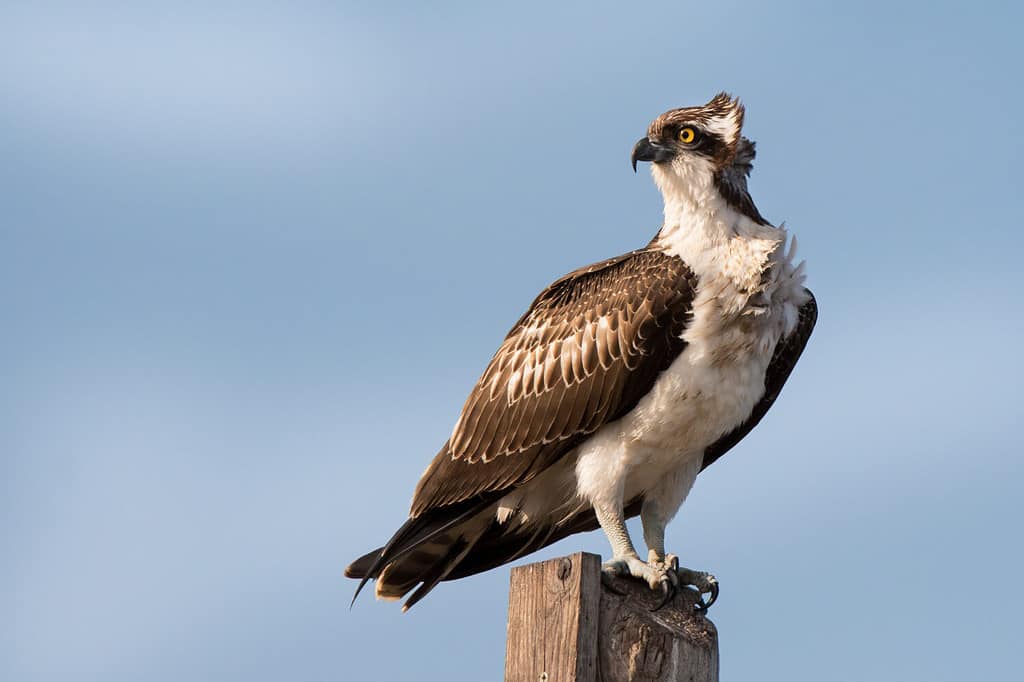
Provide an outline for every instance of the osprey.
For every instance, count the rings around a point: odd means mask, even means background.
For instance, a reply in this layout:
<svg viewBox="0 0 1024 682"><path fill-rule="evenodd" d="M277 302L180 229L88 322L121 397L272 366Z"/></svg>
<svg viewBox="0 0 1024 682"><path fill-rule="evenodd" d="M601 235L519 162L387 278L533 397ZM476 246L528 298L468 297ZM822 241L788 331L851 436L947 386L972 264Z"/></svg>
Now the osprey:
<svg viewBox="0 0 1024 682"><path fill-rule="evenodd" d="M378 598L398 599L413 591L403 607L409 609L439 583L495 568L572 534L602 528L614 553L603 565L604 576L632 576L663 592L662 606L682 587L700 591L699 608L707 609L718 595L718 583L711 574L682 568L664 546L665 528L685 499L698 474L748 434L773 404L806 344L816 320L816 303L804 282L804 264L794 265L795 241L760 215L746 187L756 148L741 133L744 109L738 100L722 92L705 105L671 110L655 119L633 149L631 163L651 162L652 176L664 199L664 223L648 246L571 272L546 288L512 328L469 395L451 435L418 481L408 519L385 545L348 565L345 575L361 580L355 596L373 578ZM639 513L648 557L640 558L624 522Z"/></svg>

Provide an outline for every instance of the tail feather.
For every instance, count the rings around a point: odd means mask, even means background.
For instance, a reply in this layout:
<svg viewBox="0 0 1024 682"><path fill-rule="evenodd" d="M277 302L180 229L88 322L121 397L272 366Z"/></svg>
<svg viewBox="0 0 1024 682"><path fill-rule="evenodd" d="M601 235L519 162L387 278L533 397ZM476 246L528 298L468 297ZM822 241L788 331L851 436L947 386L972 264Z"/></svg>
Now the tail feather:
<svg viewBox="0 0 1024 682"><path fill-rule="evenodd" d="M379 599L397 600L412 592L402 609L411 608L442 581L462 578L502 565L547 546L569 535L596 529L599 525L592 509L588 507L557 525L500 523L495 519L493 501L481 501L478 505L434 510L420 517L407 521L386 546L357 558L345 570L345 576L361 580L356 596L368 580L376 580L375 593ZM632 517L639 513L642 500L636 498L626 506L626 517Z"/></svg>
<svg viewBox="0 0 1024 682"><path fill-rule="evenodd" d="M595 530L600 527L592 507L587 506L564 521L553 526L544 526L531 530L530 526L512 529L495 521L469 555L446 578L452 580L470 576L511 562L521 557L537 551L571 535ZM631 500L625 507L624 513L627 519L639 515L642 504L642 498L638 497Z"/></svg>
<svg viewBox="0 0 1024 682"><path fill-rule="evenodd" d="M372 552L354 561L346 570L346 574L361 579L352 599L352 604L370 579L377 580L376 593L379 598L399 598L416 583L407 586L405 582L383 580L386 569L392 565L398 566L410 552L425 546L465 521L473 518L492 505L493 500L484 498L466 501L458 504L431 510L423 514L408 519L385 546L378 552ZM420 566L420 561L407 562L413 566ZM446 556L447 552L442 552L441 557ZM443 542L446 547L450 542Z"/></svg>
<svg viewBox="0 0 1024 682"><path fill-rule="evenodd" d="M452 534L445 534L407 553L400 559L387 565L381 572L375 583L375 596L380 599L396 601L415 588L419 584L428 580L431 575L442 570L438 565L452 559L451 548L466 541L460 532Z"/></svg>
<svg viewBox="0 0 1024 682"><path fill-rule="evenodd" d="M344 573L345 577L349 578L360 579L368 575L370 568L373 564L380 556L384 548L381 547L360 557L352 562L345 568Z"/></svg>
<svg viewBox="0 0 1024 682"><path fill-rule="evenodd" d="M438 561L434 565L426 575L422 576L422 583L412 594L402 607L405 612L424 597L459 564L468 553L479 538L479 535L471 541L461 537L453 543L446 554Z"/></svg>

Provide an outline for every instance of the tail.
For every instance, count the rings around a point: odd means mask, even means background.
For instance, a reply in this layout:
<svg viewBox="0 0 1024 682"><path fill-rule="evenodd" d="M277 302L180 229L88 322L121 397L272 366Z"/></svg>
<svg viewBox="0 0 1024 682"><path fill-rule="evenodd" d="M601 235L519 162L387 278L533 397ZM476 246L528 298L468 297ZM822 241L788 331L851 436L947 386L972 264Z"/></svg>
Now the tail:
<svg viewBox="0 0 1024 682"><path fill-rule="evenodd" d="M412 592L402 608L405 612L428 594L441 580L454 580L494 568L543 548L569 535L596 529L599 525L592 509L588 507L556 525L541 523L536 524L498 523L495 514L494 500L486 499L431 510L418 517L410 518L384 547L368 553L353 561L345 570L346 577L361 580L352 599L353 604L368 580L375 580L375 594L380 599L397 600ZM634 499L626 508L626 517L632 517L640 513L641 499Z"/></svg>
<svg viewBox="0 0 1024 682"><path fill-rule="evenodd" d="M346 577L360 579L359 584L353 597L353 603L370 578L376 581L375 591L378 598L396 601L415 588L402 610L408 610L451 573L466 556L484 533L494 500L488 499L476 499L431 510L410 519L400 528L386 545L355 560L345 570Z"/></svg>

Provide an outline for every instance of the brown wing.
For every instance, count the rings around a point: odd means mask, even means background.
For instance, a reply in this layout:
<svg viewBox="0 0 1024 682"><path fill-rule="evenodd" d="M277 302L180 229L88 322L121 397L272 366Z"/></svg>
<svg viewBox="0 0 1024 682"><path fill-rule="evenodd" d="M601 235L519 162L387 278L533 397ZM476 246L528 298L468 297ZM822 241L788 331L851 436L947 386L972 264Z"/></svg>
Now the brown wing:
<svg viewBox="0 0 1024 682"><path fill-rule="evenodd" d="M643 249L580 269L555 282L538 296L526 314L512 328L468 398L451 437L432 462L416 489L411 512L414 517L429 509L491 495L523 483L551 465L588 434L629 412L686 345L681 337L691 317L696 277L683 261L658 251Z"/></svg>
<svg viewBox="0 0 1024 682"><path fill-rule="evenodd" d="M746 421L720 438L705 450L702 466L702 470L709 466L734 446L756 426L776 400L807 343L817 319L817 305L812 293L805 289L809 299L800 309L796 328L778 343L766 372L765 381L765 393Z"/></svg>

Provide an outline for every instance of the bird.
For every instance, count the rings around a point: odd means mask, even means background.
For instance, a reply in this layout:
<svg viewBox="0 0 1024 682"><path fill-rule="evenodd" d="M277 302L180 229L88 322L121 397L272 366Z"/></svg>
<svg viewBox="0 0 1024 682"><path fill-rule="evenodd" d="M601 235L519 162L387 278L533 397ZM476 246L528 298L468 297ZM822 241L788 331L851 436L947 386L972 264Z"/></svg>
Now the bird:
<svg viewBox="0 0 1024 682"><path fill-rule="evenodd" d="M805 263L795 263L796 242L783 223L775 227L759 213L746 184L755 158L755 143L742 135L745 108L738 98L722 91L705 104L669 110L656 118L632 149L631 165L646 161L663 200L663 225L645 247L574 270L545 288L512 327L470 393L448 439L426 469L415 488L408 519L383 546L354 560L344 574L359 581L352 602L371 579L378 599L405 600L406 611L443 581L459 579L501 566L574 534L602 528L613 554L601 567L603 580L612 590L617 577L641 580L658 593L661 608L683 589L696 593L696 608L706 611L719 595L719 583L712 573L685 568L665 546L666 524L677 514L699 474L744 438L761 420L778 397L808 341L817 319L817 303L805 283ZM625 521L639 514L648 558L640 558Z"/></svg>

